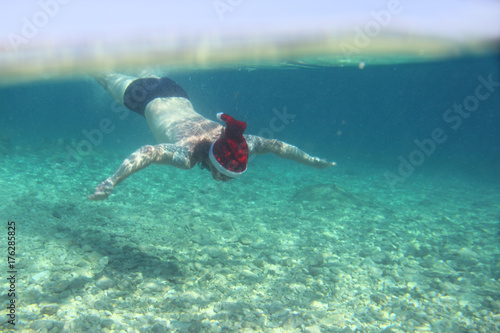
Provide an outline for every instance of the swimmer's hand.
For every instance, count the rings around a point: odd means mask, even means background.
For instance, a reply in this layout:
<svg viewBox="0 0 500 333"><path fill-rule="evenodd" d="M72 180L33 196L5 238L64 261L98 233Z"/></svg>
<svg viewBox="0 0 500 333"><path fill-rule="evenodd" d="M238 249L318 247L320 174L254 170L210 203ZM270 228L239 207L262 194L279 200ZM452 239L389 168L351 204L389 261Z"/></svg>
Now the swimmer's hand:
<svg viewBox="0 0 500 333"><path fill-rule="evenodd" d="M137 150L124 160L115 173L97 186L93 195L90 195L88 198L95 201L104 200L112 193L114 187L119 184L132 174L148 166L153 163L176 166L177 168L188 169L191 167L190 154L187 148L173 144L160 144L155 146L146 145Z"/></svg>
<svg viewBox="0 0 500 333"><path fill-rule="evenodd" d="M318 157L311 157L309 163L310 161L310 165L316 168L321 169L327 168L330 167L338 165L334 162L330 162L324 159L322 159Z"/></svg>
<svg viewBox="0 0 500 333"><path fill-rule="evenodd" d="M114 186L110 179L106 179L106 180L100 183L95 189L95 191L93 195L88 196L88 198L94 201L96 201L105 200L112 192Z"/></svg>

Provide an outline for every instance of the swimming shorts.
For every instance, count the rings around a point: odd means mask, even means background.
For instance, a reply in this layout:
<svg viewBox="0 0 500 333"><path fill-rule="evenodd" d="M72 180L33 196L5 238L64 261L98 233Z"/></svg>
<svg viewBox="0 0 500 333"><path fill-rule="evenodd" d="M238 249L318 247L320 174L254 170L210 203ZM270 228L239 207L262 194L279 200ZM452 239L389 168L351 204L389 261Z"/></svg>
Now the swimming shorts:
<svg viewBox="0 0 500 333"><path fill-rule="evenodd" d="M189 99L187 94L182 87L172 80L168 78L141 78L133 81L127 88L124 94L124 105L131 110L143 116L144 116L145 109L148 103L157 98L162 97L181 97Z"/></svg>

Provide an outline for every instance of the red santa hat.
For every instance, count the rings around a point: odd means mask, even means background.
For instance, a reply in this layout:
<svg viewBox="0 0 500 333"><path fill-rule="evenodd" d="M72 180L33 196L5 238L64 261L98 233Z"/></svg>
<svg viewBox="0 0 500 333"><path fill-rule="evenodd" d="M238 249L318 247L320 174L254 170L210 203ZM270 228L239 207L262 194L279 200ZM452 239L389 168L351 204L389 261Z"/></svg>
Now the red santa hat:
<svg viewBox="0 0 500 333"><path fill-rule="evenodd" d="M243 134L246 128L246 122L238 121L226 114L222 113L218 113L217 118L227 124L224 132L219 139L212 143L209 153L209 158L212 163L220 173L232 178L236 178L242 175L246 170L248 159L248 146Z"/></svg>

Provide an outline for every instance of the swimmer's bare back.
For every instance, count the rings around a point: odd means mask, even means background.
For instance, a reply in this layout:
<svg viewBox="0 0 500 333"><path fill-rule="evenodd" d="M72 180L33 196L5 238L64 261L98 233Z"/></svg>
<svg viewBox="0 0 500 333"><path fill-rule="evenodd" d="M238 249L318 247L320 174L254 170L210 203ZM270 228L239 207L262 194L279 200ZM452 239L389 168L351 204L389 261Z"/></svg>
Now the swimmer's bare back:
<svg viewBox="0 0 500 333"><path fill-rule="evenodd" d="M218 173L208 158L208 151L210 144L216 141L224 132L224 127L217 122L207 119L195 112L193 107L187 96L176 96L156 97L153 93L150 101L143 101L145 106L140 113L125 100L130 89L126 89L136 79L117 74L111 74L99 80L117 101L139 113L144 115L155 138L160 144L154 146L148 145L142 147L130 155L112 175L97 186L93 194L88 197L92 200L104 200L111 194L115 186L132 174L152 164L161 164L173 166L182 169L192 169L196 164L201 163L212 172L212 176L217 180L228 180ZM248 154L262 154L273 153L280 157L299 162L306 165L321 169L336 165L335 163L311 156L294 146L275 139L268 139L253 135L243 135L248 145ZM182 91L179 95L186 94Z"/></svg>

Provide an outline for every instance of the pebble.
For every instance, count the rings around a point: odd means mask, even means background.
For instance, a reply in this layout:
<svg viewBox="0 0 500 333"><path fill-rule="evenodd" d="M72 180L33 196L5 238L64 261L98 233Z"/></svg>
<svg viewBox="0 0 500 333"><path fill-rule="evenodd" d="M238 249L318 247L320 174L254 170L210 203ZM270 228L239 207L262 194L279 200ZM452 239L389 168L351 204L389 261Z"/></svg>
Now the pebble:
<svg viewBox="0 0 500 333"><path fill-rule="evenodd" d="M354 331L348 326L344 327L340 332L341 333L354 333Z"/></svg>
<svg viewBox="0 0 500 333"><path fill-rule="evenodd" d="M25 291L24 294L25 299L31 303L33 303L37 302L40 298L42 294L40 290L36 289L34 285L32 287ZM37 287L39 288L39 286L36 286Z"/></svg>
<svg viewBox="0 0 500 333"><path fill-rule="evenodd" d="M109 262L109 258L106 256L99 258L98 262L98 266L100 270L104 269L105 267L106 266L107 266Z"/></svg>
<svg viewBox="0 0 500 333"><path fill-rule="evenodd" d="M165 325L161 323L157 323L150 327L148 331L152 333L159 333L168 332L170 331L168 327Z"/></svg>
<svg viewBox="0 0 500 333"><path fill-rule="evenodd" d="M322 269L318 267L314 266L310 266L308 269L308 273L312 276L317 276L321 274L322 273Z"/></svg>
<svg viewBox="0 0 500 333"><path fill-rule="evenodd" d="M280 301L274 301L276 302L272 302L269 306L269 313L272 315L284 309L284 307Z"/></svg>
<svg viewBox="0 0 500 333"><path fill-rule="evenodd" d="M387 327L385 328L381 331L379 332L382 333L393 333L395 332L391 327Z"/></svg>
<svg viewBox="0 0 500 333"><path fill-rule="evenodd" d="M143 290L144 289L151 292L159 292L163 290L163 286L162 285L158 283L153 281L148 281L150 282L146 282L143 286Z"/></svg>
<svg viewBox="0 0 500 333"><path fill-rule="evenodd" d="M260 268L263 268L265 266L266 262L262 259L257 259L253 261L253 263L256 267Z"/></svg>
<svg viewBox="0 0 500 333"><path fill-rule="evenodd" d="M141 252L145 252L150 253L155 251L156 249L155 247L150 244L140 244L138 247L138 248Z"/></svg>
<svg viewBox="0 0 500 333"><path fill-rule="evenodd" d="M309 257L309 262L310 266L316 267L321 266L324 264L324 259L323 255L319 254L314 254L316 255L312 255L310 259Z"/></svg>
<svg viewBox="0 0 500 333"><path fill-rule="evenodd" d="M321 333L320 326L318 325L312 325L314 326L310 326L305 328L305 332L310 333Z"/></svg>
<svg viewBox="0 0 500 333"><path fill-rule="evenodd" d="M279 263L282 259L281 257L277 255L272 254L267 257L269 262L273 264L275 264Z"/></svg>
<svg viewBox="0 0 500 333"><path fill-rule="evenodd" d="M291 313L287 315L287 317L283 320L282 325L283 329L287 331L291 331L303 325L304 321L299 314L295 313Z"/></svg>
<svg viewBox="0 0 500 333"><path fill-rule="evenodd" d="M245 309L248 307L243 303L241 302L225 302L223 303L222 304L222 309L232 314L243 314Z"/></svg>
<svg viewBox="0 0 500 333"><path fill-rule="evenodd" d="M93 280L89 277L83 276L79 276L71 280L69 286L65 289L72 290L79 290L84 288L85 284L86 284L92 281Z"/></svg>
<svg viewBox="0 0 500 333"><path fill-rule="evenodd" d="M94 308L97 310L103 310L107 311L108 310L112 310L113 308L113 307L111 303L104 300L98 300L94 302Z"/></svg>
<svg viewBox="0 0 500 333"><path fill-rule="evenodd" d="M200 295L197 293L193 291L189 291L182 293L180 296L181 301L186 302L193 302L199 299L200 299Z"/></svg>
<svg viewBox="0 0 500 333"><path fill-rule="evenodd" d="M50 276L50 272L48 271L42 271L42 272L34 274L31 276L31 280L35 283L37 284L41 284L45 281L47 281Z"/></svg>
<svg viewBox="0 0 500 333"><path fill-rule="evenodd" d="M102 328L109 328L109 329L113 326L114 322L112 319L106 318L105 319L101 319L100 324Z"/></svg>
<svg viewBox="0 0 500 333"><path fill-rule="evenodd" d="M47 289L50 291L57 293L60 293L64 291L69 288L71 282L68 280L64 280L66 279L62 280L58 280L51 283L49 285Z"/></svg>
<svg viewBox="0 0 500 333"><path fill-rule="evenodd" d="M30 328L36 331L48 331L52 329L54 327L55 323L55 322L51 320L47 320L39 319L41 320L36 320L31 323Z"/></svg>
<svg viewBox="0 0 500 333"><path fill-rule="evenodd" d="M50 304L43 306L40 310L40 312L41 314L52 315L56 314L59 308L60 307L56 304Z"/></svg>
<svg viewBox="0 0 500 333"><path fill-rule="evenodd" d="M327 311L328 309L328 304L317 301L313 301L311 304L311 307L316 310L321 311Z"/></svg>
<svg viewBox="0 0 500 333"><path fill-rule="evenodd" d="M375 263L380 264L388 264L391 262L390 257L386 253L382 252L379 252L371 256L371 258Z"/></svg>
<svg viewBox="0 0 500 333"><path fill-rule="evenodd" d="M250 235L246 234L244 234L240 236L238 240L239 242L240 243L244 245L251 245L253 243L253 239Z"/></svg>
<svg viewBox="0 0 500 333"><path fill-rule="evenodd" d="M193 235L171 226L184 221L178 220L159 229L165 242L145 237L122 230L119 236L104 241L105 246L96 245L96 234L87 229L84 241L91 245L79 246L83 239L63 237L55 242L61 250L43 247L42 239L34 241L25 265L29 278L19 281L26 284L24 314L25 325L20 331L57 332L64 319L67 331L119 331L124 332L206 331L273 332L296 331L316 333L326 330L345 333L368 332L390 333L403 329L402 322L406 319L408 331L431 331L433 327L446 327L451 331L461 328L461 323L491 332L500 322L498 291L499 281L491 278L484 266L473 266L478 274L463 274L468 267L464 260L484 262L483 253L487 251L478 245L469 249L454 245L452 240L445 246L433 241L433 246L425 244L425 238L421 235L422 244L407 245L414 236L403 228L390 240L398 246L383 245L384 239L363 242L356 234L377 229L380 225L366 228L360 224L330 223L319 214L315 219L324 223L297 222L308 210L290 211L292 225L281 223L277 208L275 224L247 226L240 217L222 216L225 222L214 228L206 218L210 209L208 205L192 213L200 218L194 226ZM193 236L199 237L204 247L184 245ZM170 216L160 208L150 216ZM162 323L160 319L165 312L171 314ZM475 297L462 297L465 290ZM365 210L367 220L375 220ZM132 249L131 257L125 257L128 249ZM75 226L75 235L82 230ZM410 231L419 227L417 221ZM313 224L314 232L307 231Z"/></svg>
<svg viewBox="0 0 500 333"><path fill-rule="evenodd" d="M115 284L115 282L109 278L105 276L103 276L95 283L97 287L103 290L106 290L113 287Z"/></svg>
<svg viewBox="0 0 500 333"><path fill-rule="evenodd" d="M257 279L258 277L258 275L254 273L249 270L243 270L241 273L243 277L247 278L248 279Z"/></svg>

